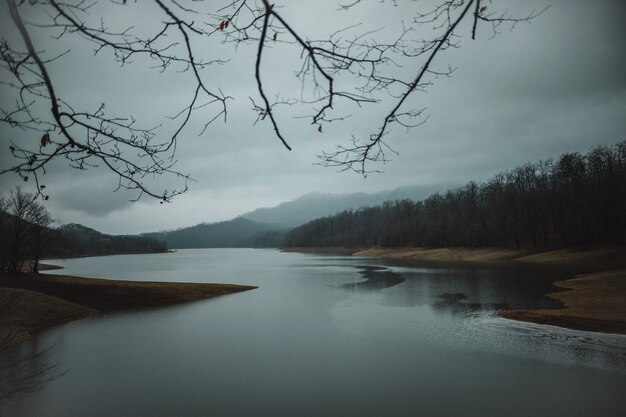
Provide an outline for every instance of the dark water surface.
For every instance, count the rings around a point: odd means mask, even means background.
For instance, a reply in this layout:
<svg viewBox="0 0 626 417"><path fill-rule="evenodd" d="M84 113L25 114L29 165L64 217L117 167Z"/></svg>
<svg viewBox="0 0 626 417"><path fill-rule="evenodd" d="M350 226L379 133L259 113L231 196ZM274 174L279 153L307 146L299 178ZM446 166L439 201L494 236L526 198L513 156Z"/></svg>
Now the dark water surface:
<svg viewBox="0 0 626 417"><path fill-rule="evenodd" d="M286 253L270 250L234 249L183 250L176 253L76 259L52 262L66 267L55 273L118 279L197 282L222 282L257 285L260 289L176 307L83 320L46 332L0 355L0 416L147 416L343 416L626 416L626 337L564 330L496 318L494 311L501 308L556 307L559 303L542 295L555 290L551 282L573 275L571 271L525 266L496 266L400 263L371 258ZM7 380L24 384L6 399Z"/></svg>

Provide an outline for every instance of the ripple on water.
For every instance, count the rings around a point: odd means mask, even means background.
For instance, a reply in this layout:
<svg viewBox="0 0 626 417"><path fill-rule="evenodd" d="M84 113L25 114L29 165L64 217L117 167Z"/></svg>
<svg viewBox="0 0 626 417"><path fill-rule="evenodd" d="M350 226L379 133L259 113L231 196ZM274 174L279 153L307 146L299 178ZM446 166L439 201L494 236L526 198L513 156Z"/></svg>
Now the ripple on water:
<svg viewBox="0 0 626 417"><path fill-rule="evenodd" d="M599 333L575 330L551 326L505 319L493 313L478 313L468 317L464 330L460 336L466 341L485 348L492 348L500 351L504 350L553 362L591 366L607 369L626 374L626 335Z"/></svg>

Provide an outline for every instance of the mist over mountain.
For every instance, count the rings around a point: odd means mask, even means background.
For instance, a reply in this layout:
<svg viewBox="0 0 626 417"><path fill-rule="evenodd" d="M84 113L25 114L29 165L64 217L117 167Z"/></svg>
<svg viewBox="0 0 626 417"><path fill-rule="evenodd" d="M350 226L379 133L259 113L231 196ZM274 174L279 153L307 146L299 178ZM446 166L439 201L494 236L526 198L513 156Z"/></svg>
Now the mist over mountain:
<svg viewBox="0 0 626 417"><path fill-rule="evenodd" d="M240 247L275 247L280 246L286 233L291 229L315 219L332 215L346 210L378 205L386 201L409 199L416 201L426 198L432 193L446 189L446 186L408 186L372 194L360 193L342 194L320 193L311 193L271 208L260 208L231 220L215 223L204 223L175 230L143 234L143 236L164 241L169 248L207 248Z"/></svg>
<svg viewBox="0 0 626 417"><path fill-rule="evenodd" d="M407 186L371 194L361 193L340 194L324 193L309 193L291 201L285 202L271 208L261 208L239 216L256 222L273 224L278 227L289 228L295 227L317 218L333 215L348 209L357 209L365 207L379 205L387 201L409 199L415 201L423 200L435 192L440 192L452 187L445 185L433 185L431 186Z"/></svg>
<svg viewBox="0 0 626 417"><path fill-rule="evenodd" d="M548 249L575 247L589 248L594 245L622 246L626 241L626 140L609 146L597 146L586 154L564 153L559 158L525 164L495 175L483 182L469 181L465 186L434 194L421 201L398 200L371 207L345 211L335 215L317 219L293 229L285 236L285 246L304 247L494 247Z"/></svg>

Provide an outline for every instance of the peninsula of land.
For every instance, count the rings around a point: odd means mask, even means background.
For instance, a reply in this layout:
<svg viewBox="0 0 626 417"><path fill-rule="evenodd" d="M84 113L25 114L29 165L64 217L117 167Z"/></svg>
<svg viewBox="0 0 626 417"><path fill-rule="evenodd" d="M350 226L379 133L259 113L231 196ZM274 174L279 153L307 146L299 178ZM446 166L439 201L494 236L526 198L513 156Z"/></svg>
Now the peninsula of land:
<svg viewBox="0 0 626 417"><path fill-rule="evenodd" d="M68 322L107 313L155 308L190 302L253 289L257 287L227 284L199 283L144 282L97 279L70 276L24 273L0 275L0 348L23 341L38 332Z"/></svg>

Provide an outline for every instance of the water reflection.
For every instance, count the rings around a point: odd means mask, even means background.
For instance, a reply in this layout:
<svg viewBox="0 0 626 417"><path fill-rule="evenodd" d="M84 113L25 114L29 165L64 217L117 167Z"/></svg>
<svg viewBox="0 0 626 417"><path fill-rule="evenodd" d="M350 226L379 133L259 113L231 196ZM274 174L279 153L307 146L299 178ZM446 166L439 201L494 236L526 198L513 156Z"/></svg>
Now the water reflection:
<svg viewBox="0 0 626 417"><path fill-rule="evenodd" d="M554 291L553 281L566 278L570 272L528 267L411 264L364 258L322 256L246 250L191 250L160 256L134 256L68 260L66 274L145 279L149 263L151 280L189 280L259 285L257 290L173 308L113 316L77 323L48 332L41 340L58 343L35 368L43 369L57 362L71 371L6 409L10 417L120 416L185 417L270 415L275 417L300 416L464 416L468 415L525 417L534 415L607 416L626 415L623 391L626 381L625 338L554 329L496 318L490 310L505 304L511 308L554 305L555 301L542 295Z"/></svg>
<svg viewBox="0 0 626 417"><path fill-rule="evenodd" d="M462 293L443 293L437 297L442 300L435 302L431 305L434 311L438 313L447 313L467 315L471 313L475 313L481 311L490 311L506 309L508 308L508 304L503 302L497 303L486 303L484 304L472 302L465 302L468 298L466 294Z"/></svg>
<svg viewBox="0 0 626 417"><path fill-rule="evenodd" d="M545 294L562 290L554 285L555 281L570 278L576 273L568 269L529 265L477 265L459 264L452 268L448 265L401 261L377 260L378 264L364 266L354 265L365 281L345 284L341 287L365 294L372 291L379 292L380 302L386 305L400 307L414 307L429 305L436 311L462 314L480 311L493 311L503 309L536 309L561 308L563 303Z"/></svg>
<svg viewBox="0 0 626 417"><path fill-rule="evenodd" d="M357 268L365 281L345 284L341 287L356 290L379 290L397 285L404 282L404 278L399 274L394 272L388 268L375 266L358 266Z"/></svg>
<svg viewBox="0 0 626 417"><path fill-rule="evenodd" d="M462 338L464 343L476 345L490 345L513 352L518 351L526 351L530 356L541 357L558 362L573 364L585 364L598 368L610 369L617 372L626 373L626 336L617 334L595 333L536 324L505 319L492 314L485 314L467 323L467 330Z"/></svg>
<svg viewBox="0 0 626 417"><path fill-rule="evenodd" d="M65 374L51 358L51 352L55 346L42 346L37 336L21 344L0 349L0 416L4 415L4 410L13 403L18 401L23 397L43 388L46 384Z"/></svg>

